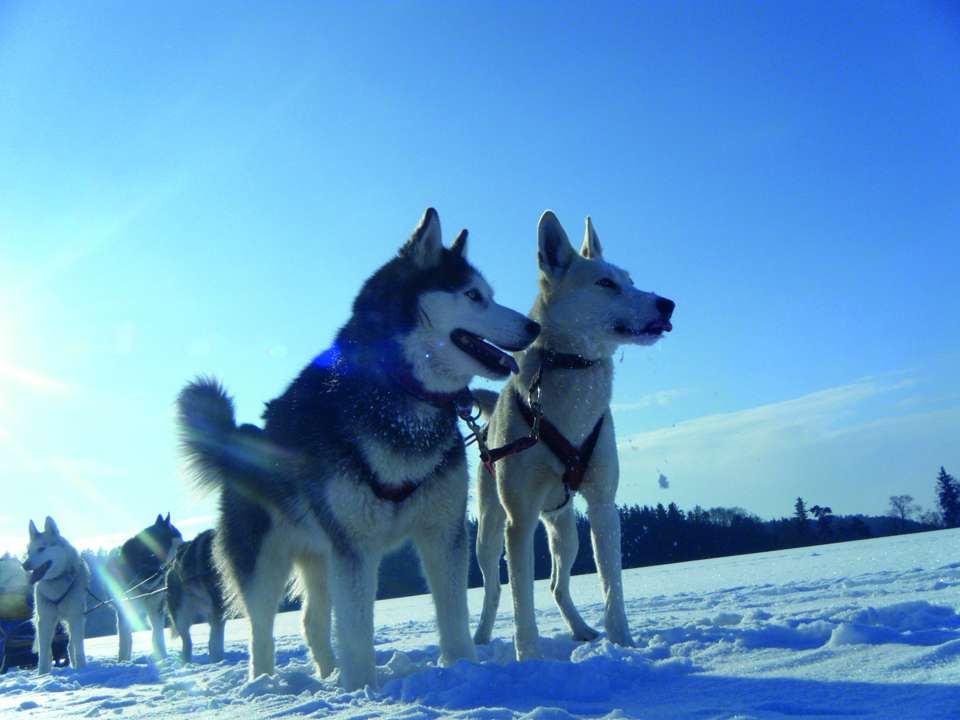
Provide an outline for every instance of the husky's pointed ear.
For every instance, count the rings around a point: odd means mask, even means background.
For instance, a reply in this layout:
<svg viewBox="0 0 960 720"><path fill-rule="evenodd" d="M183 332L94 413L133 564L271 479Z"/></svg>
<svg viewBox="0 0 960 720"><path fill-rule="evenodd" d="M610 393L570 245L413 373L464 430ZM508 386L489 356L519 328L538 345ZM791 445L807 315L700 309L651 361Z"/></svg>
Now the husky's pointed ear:
<svg viewBox="0 0 960 720"><path fill-rule="evenodd" d="M57 526L54 520L48 515L45 520L44 532L56 536L60 534Z"/></svg>
<svg viewBox="0 0 960 720"><path fill-rule="evenodd" d="M590 259L602 259L602 248L598 237L591 220L590 216L587 216L585 222L585 229L583 242L579 253L584 257Z"/></svg>
<svg viewBox="0 0 960 720"><path fill-rule="evenodd" d="M164 520L165 524L169 526L171 523L171 518L169 510Z"/></svg>
<svg viewBox="0 0 960 720"><path fill-rule="evenodd" d="M163 524L163 519L162 514L158 514L155 521L155 525L159 525Z"/></svg>
<svg viewBox="0 0 960 720"><path fill-rule="evenodd" d="M35 538L41 534L32 519L29 522L29 536L32 541Z"/></svg>
<svg viewBox="0 0 960 720"><path fill-rule="evenodd" d="M466 258L467 247L468 229L462 229L454 241L450 249L452 253L462 258Z"/></svg>
<svg viewBox="0 0 960 720"><path fill-rule="evenodd" d="M427 208L412 236L400 250L400 255L410 259L421 268L428 268L437 264L441 257L443 249L440 224L437 212L434 208Z"/></svg>
<svg viewBox="0 0 960 720"><path fill-rule="evenodd" d="M550 210L546 210L542 215L538 224L538 260L541 271L547 275L556 276L563 275L570 266L575 254L567 235L555 214Z"/></svg>

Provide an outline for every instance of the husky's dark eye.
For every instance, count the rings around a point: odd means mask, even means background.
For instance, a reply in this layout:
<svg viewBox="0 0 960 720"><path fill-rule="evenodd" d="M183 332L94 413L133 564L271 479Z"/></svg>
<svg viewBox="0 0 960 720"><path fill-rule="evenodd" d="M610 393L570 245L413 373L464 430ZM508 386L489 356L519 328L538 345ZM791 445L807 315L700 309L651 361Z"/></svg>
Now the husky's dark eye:
<svg viewBox="0 0 960 720"><path fill-rule="evenodd" d="M465 291L465 294L471 301L476 302L482 302L483 298L480 292L475 288Z"/></svg>
<svg viewBox="0 0 960 720"><path fill-rule="evenodd" d="M619 286L612 280L608 278L602 278L596 282L596 285L607 288L614 289L619 289Z"/></svg>

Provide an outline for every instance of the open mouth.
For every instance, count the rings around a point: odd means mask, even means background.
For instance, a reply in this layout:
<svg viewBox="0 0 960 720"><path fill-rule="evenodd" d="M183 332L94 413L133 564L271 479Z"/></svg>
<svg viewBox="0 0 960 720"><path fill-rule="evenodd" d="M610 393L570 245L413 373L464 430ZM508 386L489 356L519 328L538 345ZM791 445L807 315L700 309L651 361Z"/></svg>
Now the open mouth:
<svg viewBox="0 0 960 720"><path fill-rule="evenodd" d="M614 327L614 332L620 335L643 337L659 337L665 332L672 332L672 325L670 321L666 319L659 319L647 323L643 328L639 329L631 327L624 323L617 323Z"/></svg>
<svg viewBox="0 0 960 720"><path fill-rule="evenodd" d="M518 373L519 369L517 364L513 357L488 342L483 338L471 332L457 328L450 333L451 341L461 350L469 355L494 374L500 377L507 377L511 373Z"/></svg>
<svg viewBox="0 0 960 720"><path fill-rule="evenodd" d="M35 569L33 571L30 576L29 581L32 584L39 582L51 567L53 561L47 561Z"/></svg>

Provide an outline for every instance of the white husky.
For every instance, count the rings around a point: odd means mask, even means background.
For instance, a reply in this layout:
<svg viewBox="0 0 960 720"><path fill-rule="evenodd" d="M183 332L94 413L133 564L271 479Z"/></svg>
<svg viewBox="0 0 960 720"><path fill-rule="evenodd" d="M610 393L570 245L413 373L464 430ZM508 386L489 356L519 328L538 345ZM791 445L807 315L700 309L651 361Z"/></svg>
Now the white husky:
<svg viewBox="0 0 960 720"><path fill-rule="evenodd" d="M624 607L621 577L621 541L619 517L615 502L619 471L613 422L609 407L613 375L612 355L621 344L651 345L670 329L674 302L635 288L627 272L603 260L601 245L588 217L582 249L577 255L554 213L546 211L537 227L541 291L529 316L543 326L537 342L519 356L520 371L506 386L492 411L486 444L497 448L532 432L533 415L526 392L539 374L543 417L539 427L540 443L525 451L505 457L495 465L495 478L482 466L478 470L479 522L477 553L485 588L483 611L474 642L489 642L500 596L499 561L506 536L508 566L514 606L516 655L519 660L540 657L533 599L533 540L538 518L546 525L552 559L551 587L556 603L575 638L588 641L598 635L579 615L569 595L569 574L579 549L571 494L580 491L587 502L595 560L603 589L605 626L609 639L624 646L632 644Z"/></svg>
<svg viewBox="0 0 960 720"><path fill-rule="evenodd" d="M29 526L29 540L27 558L23 564L24 569L31 573L29 581L35 585L35 600L34 621L36 629L34 649L39 655L38 668L40 675L50 672L52 660L52 643L58 622L65 621L69 632L68 656L73 667L79 669L85 667L84 643L86 596L90 581L90 570L80 555L60 533L53 519L47 516L43 532L39 531L31 519Z"/></svg>

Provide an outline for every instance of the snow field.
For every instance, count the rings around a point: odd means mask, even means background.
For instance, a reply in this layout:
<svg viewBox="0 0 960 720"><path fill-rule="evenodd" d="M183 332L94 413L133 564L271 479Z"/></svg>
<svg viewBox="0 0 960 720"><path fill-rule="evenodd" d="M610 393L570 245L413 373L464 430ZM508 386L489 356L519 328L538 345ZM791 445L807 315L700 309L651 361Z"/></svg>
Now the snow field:
<svg viewBox="0 0 960 720"><path fill-rule="evenodd" d="M184 666L175 656L158 663L148 660L149 634L136 634L133 663L115 662L116 637L88 640L89 667L85 671L63 670L43 678L23 670L0 677L0 717L255 718L301 716L343 718L526 718L542 720L576 717L635 718L960 718L960 531L954 530L630 570L624 576L628 613L638 648L618 648L603 638L587 645L570 641L544 581L537 584L537 603L544 661L514 662L509 589L505 589L492 644L479 649L480 662L438 668L433 612L428 596L378 602L376 611L379 688L347 693L317 677L301 638L299 613L287 613L277 618L278 675L247 681L245 620L228 622L226 660L211 666L205 657L206 625L194 626L197 664ZM593 575L574 578L572 593L588 622L602 628L599 583ZM474 615L480 610L480 590L471 590L470 603Z"/></svg>

